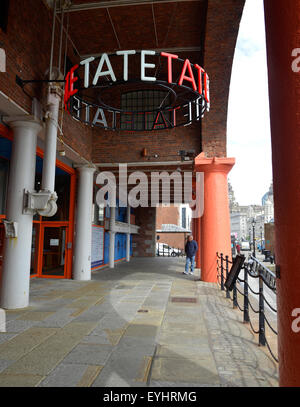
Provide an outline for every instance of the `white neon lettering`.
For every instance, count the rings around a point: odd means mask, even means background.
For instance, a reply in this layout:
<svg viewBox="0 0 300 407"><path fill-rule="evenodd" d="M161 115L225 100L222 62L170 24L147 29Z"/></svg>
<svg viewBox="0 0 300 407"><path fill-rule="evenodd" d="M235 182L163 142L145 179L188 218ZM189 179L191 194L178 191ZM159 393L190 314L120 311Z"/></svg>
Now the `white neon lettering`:
<svg viewBox="0 0 300 407"><path fill-rule="evenodd" d="M89 66L90 62L94 61L95 58L93 57L91 57L81 61L80 64L80 65L84 65L84 87L87 88L89 87Z"/></svg>
<svg viewBox="0 0 300 407"><path fill-rule="evenodd" d="M145 61L145 56L148 55L155 55L155 51L147 50L142 50L141 53L141 80L144 81L156 81L156 77L149 77L145 75L145 69L148 68L155 68L155 64L147 63Z"/></svg>
<svg viewBox="0 0 300 407"><path fill-rule="evenodd" d="M113 81L116 81L116 78L109 59L108 55L105 52L104 55L103 53L99 62L97 70L93 80L93 85L96 85L100 76L103 76L110 75ZM102 72L102 67L103 69L104 62L105 62L108 68L108 70Z"/></svg>
<svg viewBox="0 0 300 407"><path fill-rule="evenodd" d="M117 51L116 54L118 55L122 55L124 56L123 61L123 77L124 81L127 81L128 79L128 55L132 55L136 54L136 51L134 50L127 50L123 51Z"/></svg>

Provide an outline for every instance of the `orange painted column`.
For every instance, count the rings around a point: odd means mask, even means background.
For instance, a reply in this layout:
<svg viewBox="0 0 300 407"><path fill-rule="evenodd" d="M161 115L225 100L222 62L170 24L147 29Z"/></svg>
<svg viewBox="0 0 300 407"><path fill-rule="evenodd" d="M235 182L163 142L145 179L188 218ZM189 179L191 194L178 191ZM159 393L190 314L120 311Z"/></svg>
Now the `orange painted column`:
<svg viewBox="0 0 300 407"><path fill-rule="evenodd" d="M235 163L235 158L206 158L203 153L195 158L195 171L204 173L204 211L201 220L201 280L207 282L217 282L217 270L216 253L218 252L227 255L231 258L230 219L229 210L227 175Z"/></svg>
<svg viewBox="0 0 300 407"><path fill-rule="evenodd" d="M300 65L300 61L296 59L300 50L292 51L300 46L299 38L300 28L300 0L287 0L283 2L270 0L265 0L265 11L270 107L273 171L274 205L275 216L274 217L276 241L275 246L275 258L277 269L280 273L277 279L278 339L279 371L280 386L300 386L300 222L300 91Z"/></svg>
<svg viewBox="0 0 300 407"><path fill-rule="evenodd" d="M191 231L194 238L196 241L196 235L195 222L195 218L192 218L191 225Z"/></svg>
<svg viewBox="0 0 300 407"><path fill-rule="evenodd" d="M201 218L199 217L200 218L195 218L195 233L196 239L198 246L198 250L196 254L195 260L196 262L196 268L201 268Z"/></svg>

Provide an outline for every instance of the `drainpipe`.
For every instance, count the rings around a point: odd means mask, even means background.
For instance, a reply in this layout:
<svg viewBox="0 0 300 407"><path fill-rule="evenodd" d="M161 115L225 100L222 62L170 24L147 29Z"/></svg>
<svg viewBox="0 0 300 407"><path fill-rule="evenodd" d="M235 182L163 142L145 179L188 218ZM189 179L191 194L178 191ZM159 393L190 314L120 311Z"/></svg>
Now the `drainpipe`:
<svg viewBox="0 0 300 407"><path fill-rule="evenodd" d="M45 209L38 210L38 213L43 216L49 217L54 215L57 210L56 199L57 201L57 195L54 190L55 184L56 154L58 121L58 115L61 98L61 87L52 84L49 88L46 101L47 109L45 116L46 127L45 130L45 151L44 156L41 189L40 193L44 194L44 193L48 194L48 201Z"/></svg>

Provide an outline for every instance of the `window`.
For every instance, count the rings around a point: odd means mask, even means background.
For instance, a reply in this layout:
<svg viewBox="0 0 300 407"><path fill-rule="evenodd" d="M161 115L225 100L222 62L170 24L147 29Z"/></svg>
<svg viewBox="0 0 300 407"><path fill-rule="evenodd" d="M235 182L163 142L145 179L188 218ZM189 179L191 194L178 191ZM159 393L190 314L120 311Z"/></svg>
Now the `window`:
<svg viewBox="0 0 300 407"><path fill-rule="evenodd" d="M7 31L8 14L9 4L9 0L1 0L0 5L0 27L2 31L6 33Z"/></svg>
<svg viewBox="0 0 300 407"><path fill-rule="evenodd" d="M181 223L182 228L186 229L186 209L184 206L182 209L182 215L181 222L182 224Z"/></svg>
<svg viewBox="0 0 300 407"><path fill-rule="evenodd" d="M167 91L153 90L139 90L122 94L121 99L121 109L126 110L129 112L138 112L134 114L121 114L121 130L151 130L156 118L156 113L146 113L158 109L159 107L164 108L170 105L170 97Z"/></svg>

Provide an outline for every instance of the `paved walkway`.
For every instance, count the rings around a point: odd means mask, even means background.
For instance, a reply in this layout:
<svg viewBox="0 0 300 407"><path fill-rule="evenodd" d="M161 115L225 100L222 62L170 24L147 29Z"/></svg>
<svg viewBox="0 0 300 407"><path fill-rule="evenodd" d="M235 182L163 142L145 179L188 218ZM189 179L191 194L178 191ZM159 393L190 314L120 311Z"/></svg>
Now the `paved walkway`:
<svg viewBox="0 0 300 407"><path fill-rule="evenodd" d="M231 304L214 284L201 283L198 276L186 276L182 274L184 260L169 258L137 258L128 263L120 263L114 270L104 269L93 273L93 280L89 282L51 279L32 279L30 307L25 310L7 311L7 333L0 333L0 386L102 386L127 387L154 386L277 386L277 367L265 350L257 345L257 339L243 323L241 311L233 310Z"/></svg>

